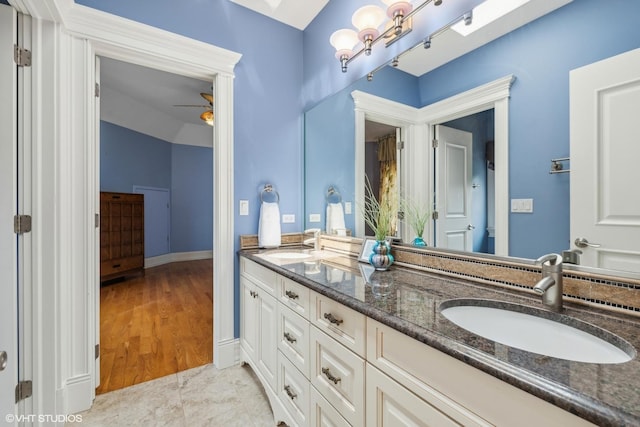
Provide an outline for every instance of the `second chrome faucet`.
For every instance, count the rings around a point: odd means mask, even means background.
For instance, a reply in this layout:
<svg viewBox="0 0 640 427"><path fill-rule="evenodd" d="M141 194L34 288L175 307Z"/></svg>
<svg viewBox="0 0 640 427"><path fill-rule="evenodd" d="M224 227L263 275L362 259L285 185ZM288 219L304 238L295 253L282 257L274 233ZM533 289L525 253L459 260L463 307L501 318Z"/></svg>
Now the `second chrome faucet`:
<svg viewBox="0 0 640 427"><path fill-rule="evenodd" d="M553 253L542 256L536 260L536 264L540 264L542 268L542 279L534 286L533 290L542 296L542 304L552 310L558 312L562 310L563 294L562 271L563 257Z"/></svg>

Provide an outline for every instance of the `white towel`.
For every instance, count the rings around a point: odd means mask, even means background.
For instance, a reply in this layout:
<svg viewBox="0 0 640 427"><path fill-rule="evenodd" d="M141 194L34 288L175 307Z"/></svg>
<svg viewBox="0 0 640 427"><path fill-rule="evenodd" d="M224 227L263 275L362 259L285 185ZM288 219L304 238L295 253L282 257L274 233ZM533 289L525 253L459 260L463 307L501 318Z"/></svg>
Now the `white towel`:
<svg viewBox="0 0 640 427"><path fill-rule="evenodd" d="M260 214L258 236L259 247L264 248L272 248L279 247L281 243L281 236L280 213L278 203L262 202L260 210Z"/></svg>
<svg viewBox="0 0 640 427"><path fill-rule="evenodd" d="M328 203L326 213L326 232L329 234L334 234L336 229L342 229L346 228L345 225L344 213L342 203Z"/></svg>

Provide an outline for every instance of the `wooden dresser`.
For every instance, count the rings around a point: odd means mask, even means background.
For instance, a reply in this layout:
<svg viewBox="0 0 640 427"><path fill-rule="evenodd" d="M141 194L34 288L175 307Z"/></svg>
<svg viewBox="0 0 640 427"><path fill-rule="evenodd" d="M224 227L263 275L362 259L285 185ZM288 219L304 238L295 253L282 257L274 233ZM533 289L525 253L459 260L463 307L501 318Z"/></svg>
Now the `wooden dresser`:
<svg viewBox="0 0 640 427"><path fill-rule="evenodd" d="M144 273L144 196L139 194L100 192L100 280L103 281L135 273Z"/></svg>

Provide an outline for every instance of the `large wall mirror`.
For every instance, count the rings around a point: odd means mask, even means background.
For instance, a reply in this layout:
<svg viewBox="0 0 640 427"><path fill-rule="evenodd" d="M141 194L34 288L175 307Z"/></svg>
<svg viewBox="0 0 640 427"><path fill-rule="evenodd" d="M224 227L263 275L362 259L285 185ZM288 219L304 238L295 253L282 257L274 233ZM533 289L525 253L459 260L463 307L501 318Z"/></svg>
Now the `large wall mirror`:
<svg viewBox="0 0 640 427"><path fill-rule="evenodd" d="M363 78L314 106L305 113L305 226L325 229L329 189L339 192L344 208L344 226L359 238L366 234L360 209L367 155L365 144L396 129L405 146L398 156L398 178L401 191L432 205L442 219L443 193L437 178L443 166L439 147L434 149L431 142L443 128L469 133L473 144L470 153L471 218L467 220L472 236L468 245L460 248L460 240L449 242L439 234L439 220L429 222L424 236L430 245L507 256L534 259L546 253L578 249L586 253L593 248L577 248L572 234L571 197L573 173L572 158L581 146L570 146L570 80L571 71L640 47L640 36L633 18L640 13L640 3L629 0L617 0L604 7L599 0L563 0L530 21L521 10L511 13L515 23L495 22L504 29L486 29L481 38L493 39L489 42L463 37L449 29L432 39L431 49L422 49L420 58L412 55L404 69L402 56L398 67L386 66L376 71L372 79ZM480 102L441 114L434 106L446 106L462 94L469 94L491 84L501 84L508 89L507 97L496 108L493 102ZM456 58L439 63L440 53L435 48L456 50L465 45ZM593 264L609 269L637 271L626 262ZM639 203L634 200L622 209L628 214L640 213ZM559 163L566 172L557 173L552 160L567 159ZM370 101L374 107L358 108L361 99ZM408 243L411 231L400 229L403 240ZM552 3L544 0L529 0L531 4ZM376 128L382 129L377 137L370 132ZM599 182L590 182L585 188L599 186Z"/></svg>

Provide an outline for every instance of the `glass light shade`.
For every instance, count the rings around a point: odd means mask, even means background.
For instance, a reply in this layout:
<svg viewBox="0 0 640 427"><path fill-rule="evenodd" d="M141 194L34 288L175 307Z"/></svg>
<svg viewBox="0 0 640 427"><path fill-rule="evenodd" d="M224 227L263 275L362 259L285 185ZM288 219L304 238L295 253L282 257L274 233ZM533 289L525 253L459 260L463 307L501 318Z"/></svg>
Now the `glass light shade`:
<svg viewBox="0 0 640 427"><path fill-rule="evenodd" d="M413 7L409 1L387 0L381 0L387 7L387 14L391 19L397 14L404 16L411 12Z"/></svg>
<svg viewBox="0 0 640 427"><path fill-rule="evenodd" d="M213 111L209 110L207 110L200 115L200 118L208 124L208 125L213 126L214 116Z"/></svg>
<svg viewBox="0 0 640 427"><path fill-rule="evenodd" d="M360 8L353 13L352 20L352 24L360 31L358 35L362 41L367 36L374 38L379 34L378 29L385 19L385 13L383 9L374 5L369 5Z"/></svg>
<svg viewBox="0 0 640 427"><path fill-rule="evenodd" d="M332 46L336 49L336 56L339 60L341 56L346 55L349 57L353 54L353 49L358 42L358 37L357 33L353 30L349 29L342 29L334 32L330 37L330 42Z"/></svg>

